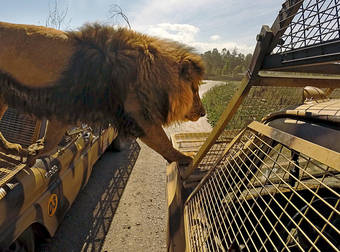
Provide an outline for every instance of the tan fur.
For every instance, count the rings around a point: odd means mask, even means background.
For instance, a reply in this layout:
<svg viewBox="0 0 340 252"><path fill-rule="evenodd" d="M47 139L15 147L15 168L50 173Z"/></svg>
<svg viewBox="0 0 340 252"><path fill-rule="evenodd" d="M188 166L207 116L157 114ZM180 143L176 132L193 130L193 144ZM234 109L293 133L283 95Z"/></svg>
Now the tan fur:
<svg viewBox="0 0 340 252"><path fill-rule="evenodd" d="M0 69L8 73L18 81L23 84L32 87L39 87L51 84L57 80L65 69L74 51L72 41L68 40L68 36L64 32L53 29L40 26L24 25L11 24L0 22Z"/></svg>
<svg viewBox="0 0 340 252"><path fill-rule="evenodd" d="M169 161L189 162L191 158L187 157L173 148L162 127L175 122L190 120L197 121L205 112L198 95L198 86L202 79L204 70L201 58L189 48L178 43L149 36L126 29L118 29L108 26L102 26L97 24L84 26L80 31L66 33L43 27L0 23L0 84L1 92L0 103L7 104L34 115L60 121L59 129L64 130L70 125L80 122L103 125L109 122L139 138ZM61 134L57 133L50 139L59 139ZM47 149L55 144L48 143Z"/></svg>

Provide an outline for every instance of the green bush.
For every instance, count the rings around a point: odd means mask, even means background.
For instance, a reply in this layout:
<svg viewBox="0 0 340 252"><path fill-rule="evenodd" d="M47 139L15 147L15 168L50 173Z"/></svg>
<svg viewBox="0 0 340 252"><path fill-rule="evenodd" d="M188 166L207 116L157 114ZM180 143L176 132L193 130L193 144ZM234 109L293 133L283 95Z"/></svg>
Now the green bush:
<svg viewBox="0 0 340 252"><path fill-rule="evenodd" d="M266 115L272 112L277 111L292 105L302 104L302 88L276 87L262 87L253 87L245 98L241 105L238 109L233 118L228 124L226 128L229 129L238 129L242 128L253 120L261 120ZM209 90L203 97L202 101L206 109L207 113L208 122L214 127L237 89L240 82L235 81L233 82L227 82L226 85L221 86L217 86Z"/></svg>
<svg viewBox="0 0 340 252"><path fill-rule="evenodd" d="M240 82L238 81L229 81L225 83L227 84L226 85L216 86L212 88L207 92L203 95L202 101L207 113L207 118L209 123L213 126L215 126L219 118L226 107L226 106L230 100L237 89L237 87Z"/></svg>

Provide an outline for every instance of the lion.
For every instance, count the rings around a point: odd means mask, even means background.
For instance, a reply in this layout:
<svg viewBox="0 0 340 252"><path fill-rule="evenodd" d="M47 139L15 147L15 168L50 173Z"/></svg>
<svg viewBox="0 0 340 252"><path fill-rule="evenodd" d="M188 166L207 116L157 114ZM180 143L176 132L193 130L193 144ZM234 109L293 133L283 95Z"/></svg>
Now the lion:
<svg viewBox="0 0 340 252"><path fill-rule="evenodd" d="M82 123L103 127L113 125L122 136L138 138L170 162L176 161L187 165L193 159L174 149L162 126L183 121L195 121L204 116L205 112L198 93L199 85L203 78L204 68L201 57L189 47L176 42L142 34L125 28L117 28L96 23L83 25L79 30L66 32L40 26L16 24L0 22L0 119L9 106L40 118L47 118L58 126L58 132L49 132L54 142L45 147L46 152L60 140L68 127ZM19 145L8 142L0 133L0 148L22 155L28 152Z"/></svg>

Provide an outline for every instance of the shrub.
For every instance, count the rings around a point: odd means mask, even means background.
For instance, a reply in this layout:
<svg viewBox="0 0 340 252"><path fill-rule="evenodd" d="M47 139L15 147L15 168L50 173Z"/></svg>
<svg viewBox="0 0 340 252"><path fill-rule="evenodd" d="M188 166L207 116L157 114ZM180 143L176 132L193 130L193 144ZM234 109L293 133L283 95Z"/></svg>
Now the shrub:
<svg viewBox="0 0 340 252"><path fill-rule="evenodd" d="M239 83L241 82L236 81L229 81L225 83L227 84L226 85L216 86L212 88L207 92L203 95L202 101L206 110L208 122L214 127L225 108L235 92Z"/></svg>
<svg viewBox="0 0 340 252"><path fill-rule="evenodd" d="M302 104L302 88L276 87L253 87L245 98L242 104L238 109L233 118L228 124L226 128L229 129L238 129L242 128L249 123L254 120L260 121L264 116L272 112L277 111L292 105ZM204 95L202 101L206 109L207 113L208 122L214 127L237 89L239 82L235 81L236 82L227 82L227 84L223 86L218 86L211 89Z"/></svg>

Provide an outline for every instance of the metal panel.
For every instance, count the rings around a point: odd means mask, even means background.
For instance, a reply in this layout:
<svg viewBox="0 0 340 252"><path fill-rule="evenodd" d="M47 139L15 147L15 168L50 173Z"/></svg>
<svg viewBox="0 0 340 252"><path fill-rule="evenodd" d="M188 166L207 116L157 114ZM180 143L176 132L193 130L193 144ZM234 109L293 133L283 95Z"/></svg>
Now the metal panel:
<svg viewBox="0 0 340 252"><path fill-rule="evenodd" d="M8 108L4 115L0 121L0 130L6 139L11 142L20 144L26 148L37 140L41 124L39 120L38 122L36 119L20 113L12 108ZM22 158L11 155L4 155L0 152L0 186L11 179L18 171L25 167L25 164L22 164Z"/></svg>
<svg viewBox="0 0 340 252"><path fill-rule="evenodd" d="M280 13L278 17L280 25L280 29L285 31L277 40L277 44L273 44L274 48L271 55L266 56L264 60L263 69L269 69L308 64L336 61L340 60L340 49L339 45L340 35L340 24L339 19L340 1L336 0L311 0L307 1L303 1L293 19L291 15L282 15L284 8ZM288 23L287 19L291 19Z"/></svg>
<svg viewBox="0 0 340 252"><path fill-rule="evenodd" d="M193 251L258 251L339 251L340 245L340 210L340 196L339 192L340 172L336 168L319 161L322 154L322 147L313 144L259 123L255 123L242 134L225 155L216 165L211 173L190 198L186 202L185 209L189 239L188 250ZM339 160L339 153L329 152L330 160ZM271 139L273 135L280 136L275 140ZM300 141L305 145L300 149Z"/></svg>
<svg viewBox="0 0 340 252"><path fill-rule="evenodd" d="M19 144L26 148L30 145L36 141L37 133L39 133L40 124L38 123L36 119L24 114L21 114L16 110L12 108L8 108L0 122L0 130L6 139L11 142Z"/></svg>

